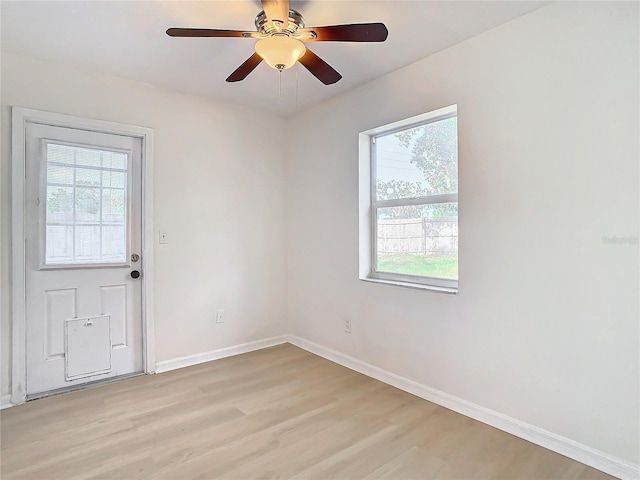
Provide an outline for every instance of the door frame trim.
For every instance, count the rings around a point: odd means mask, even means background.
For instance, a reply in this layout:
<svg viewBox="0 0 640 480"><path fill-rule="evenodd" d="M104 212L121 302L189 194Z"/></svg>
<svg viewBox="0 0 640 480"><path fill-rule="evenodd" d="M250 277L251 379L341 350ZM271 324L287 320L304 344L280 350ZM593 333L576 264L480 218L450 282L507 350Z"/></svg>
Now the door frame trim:
<svg viewBox="0 0 640 480"><path fill-rule="evenodd" d="M12 270L11 275L12 284L11 383L11 404L16 405L26 402L26 265L25 260L26 146L26 125L32 123L85 130L95 132L128 136L141 139L142 143L142 268L144 273L142 279L143 366L145 374L151 374L156 372L154 321L154 302L153 289L154 283L153 260L154 235L153 222L153 129L149 128L44 111L27 108L12 106L12 126L11 149L12 164L11 249Z"/></svg>

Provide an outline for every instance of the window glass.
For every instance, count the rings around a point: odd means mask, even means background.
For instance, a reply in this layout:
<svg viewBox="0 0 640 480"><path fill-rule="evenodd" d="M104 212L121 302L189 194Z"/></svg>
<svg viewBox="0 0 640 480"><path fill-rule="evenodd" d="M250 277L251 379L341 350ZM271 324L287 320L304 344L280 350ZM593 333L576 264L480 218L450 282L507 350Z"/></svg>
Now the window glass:
<svg viewBox="0 0 640 480"><path fill-rule="evenodd" d="M406 122L406 128L402 128L402 122L395 123L386 132L382 126L372 137L371 147L372 195L371 208L373 237L371 268L371 277L381 279L438 286L457 287L458 270L458 158L457 117L454 107L447 107L447 114L437 113L420 116L421 121Z"/></svg>
<svg viewBox="0 0 640 480"><path fill-rule="evenodd" d="M457 193L458 152L457 147L457 118L453 117L393 133L377 136L375 143L376 167L376 200L400 198L408 198L439 194Z"/></svg>
<svg viewBox="0 0 640 480"><path fill-rule="evenodd" d="M45 265L63 265L121 263L127 262L127 154L74 146L45 143L46 157Z"/></svg>
<svg viewBox="0 0 640 480"><path fill-rule="evenodd" d="M377 208L377 221L376 270L381 272L457 280L458 276L458 264L457 260L458 238L457 203L418 205Z"/></svg>

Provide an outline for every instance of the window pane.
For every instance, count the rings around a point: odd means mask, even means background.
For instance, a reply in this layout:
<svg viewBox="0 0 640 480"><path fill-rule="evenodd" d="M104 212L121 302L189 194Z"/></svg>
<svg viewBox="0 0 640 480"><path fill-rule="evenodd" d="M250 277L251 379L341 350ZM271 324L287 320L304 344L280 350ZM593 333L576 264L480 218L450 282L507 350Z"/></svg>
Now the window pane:
<svg viewBox="0 0 640 480"><path fill-rule="evenodd" d="M82 224L85 223L100 223L100 188L76 188L75 191L76 219L76 223Z"/></svg>
<svg viewBox="0 0 640 480"><path fill-rule="evenodd" d="M103 152L103 167L107 168L125 170L127 169L127 155L123 153L107 152Z"/></svg>
<svg viewBox="0 0 640 480"><path fill-rule="evenodd" d="M69 185L73 185L74 179L74 168L52 165L48 165L47 170L47 182L50 183L62 184Z"/></svg>
<svg viewBox="0 0 640 480"><path fill-rule="evenodd" d="M102 260L105 262L126 262L126 232L124 226L104 226L102 230Z"/></svg>
<svg viewBox="0 0 640 480"><path fill-rule="evenodd" d="M75 149L67 146L61 145L51 144L47 144L47 161L50 162L63 163L71 165L75 165Z"/></svg>
<svg viewBox="0 0 640 480"><path fill-rule="evenodd" d="M101 263L100 252L100 226L75 226L75 261L85 263L89 262L96 263Z"/></svg>
<svg viewBox="0 0 640 480"><path fill-rule="evenodd" d="M102 152L98 150L74 147L67 147L76 150L76 164L79 165L99 167L101 166L101 158Z"/></svg>
<svg viewBox="0 0 640 480"><path fill-rule="evenodd" d="M438 194L457 193L458 188L457 181L458 156L457 151L457 118L453 117L395 133L376 137L374 146L376 158L376 200L384 200L415 197Z"/></svg>
<svg viewBox="0 0 640 480"><path fill-rule="evenodd" d="M103 224L118 224L125 225L126 211L125 191L120 189L103 189L102 215L103 214L102 220Z"/></svg>
<svg viewBox="0 0 640 480"><path fill-rule="evenodd" d="M96 186L100 186L101 180L101 174L100 170L89 169L83 168L77 168L76 171L76 184L79 185Z"/></svg>
<svg viewBox="0 0 640 480"><path fill-rule="evenodd" d="M103 186L107 187L124 188L126 180L126 175L124 172L104 171L103 174Z"/></svg>
<svg viewBox="0 0 640 480"><path fill-rule="evenodd" d="M46 208L47 224L52 224L63 223L72 224L74 219L73 216L73 187L67 187L53 186L49 185L47 188L47 203Z"/></svg>
<svg viewBox="0 0 640 480"><path fill-rule="evenodd" d="M376 271L390 273L458 280L458 212L457 203L438 204L377 208Z"/></svg>
<svg viewBox="0 0 640 480"><path fill-rule="evenodd" d="M48 225L46 229L46 258L48 263L71 263L73 260L73 226L52 226Z"/></svg>

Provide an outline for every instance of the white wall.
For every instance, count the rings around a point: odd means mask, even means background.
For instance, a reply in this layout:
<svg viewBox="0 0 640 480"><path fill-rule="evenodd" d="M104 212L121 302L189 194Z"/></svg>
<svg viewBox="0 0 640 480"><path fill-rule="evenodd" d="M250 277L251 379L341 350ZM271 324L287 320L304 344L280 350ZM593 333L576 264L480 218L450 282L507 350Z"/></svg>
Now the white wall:
<svg viewBox="0 0 640 480"><path fill-rule="evenodd" d="M284 119L155 87L45 63L8 54L2 54L2 133L2 301L2 394L9 392L10 342L9 280L10 236L10 117L8 104L154 128L155 135L154 176L154 225L168 232L169 244L155 246L155 311L157 361L162 361L286 333L286 263L284 187L285 162L276 155L284 137ZM225 308L226 324L215 324L216 308Z"/></svg>
<svg viewBox="0 0 640 480"><path fill-rule="evenodd" d="M639 91L638 3L560 2L504 25L288 119L287 128L292 142L288 170L289 317L294 334L387 370L637 464L639 460L639 257L637 244L605 245L602 237L637 237L639 233ZM448 295L358 281L358 132L452 104L458 104L460 176L460 294ZM353 315L352 334L342 332L342 315Z"/></svg>

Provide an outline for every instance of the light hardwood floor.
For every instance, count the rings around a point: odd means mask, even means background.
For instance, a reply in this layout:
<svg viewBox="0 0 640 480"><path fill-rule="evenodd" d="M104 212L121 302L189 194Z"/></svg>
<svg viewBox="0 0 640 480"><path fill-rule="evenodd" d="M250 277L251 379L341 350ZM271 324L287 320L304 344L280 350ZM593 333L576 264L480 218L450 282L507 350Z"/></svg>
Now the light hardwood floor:
<svg viewBox="0 0 640 480"><path fill-rule="evenodd" d="M42 399L1 411L1 471L3 479L161 479L268 478L351 479L372 478L461 479L484 478L588 479L613 478L601 472L335 364L288 344L158 375L139 377L87 390Z"/></svg>

